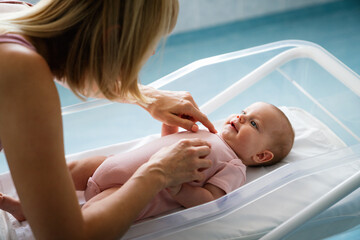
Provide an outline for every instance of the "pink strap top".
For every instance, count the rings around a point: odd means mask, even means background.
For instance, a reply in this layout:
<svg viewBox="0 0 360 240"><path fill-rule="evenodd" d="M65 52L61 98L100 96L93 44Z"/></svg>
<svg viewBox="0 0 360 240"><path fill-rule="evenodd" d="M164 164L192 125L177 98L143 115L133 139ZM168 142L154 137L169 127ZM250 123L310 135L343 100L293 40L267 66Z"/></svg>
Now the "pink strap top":
<svg viewBox="0 0 360 240"><path fill-rule="evenodd" d="M14 34L9 33L1 35L0 36L0 43L14 43L22 45L36 51L35 47L23 37L17 34ZM12 4L24 4L29 6L33 6L30 4L22 1L10 0L0 0L0 5L1 3Z"/></svg>
<svg viewBox="0 0 360 240"><path fill-rule="evenodd" d="M28 41L23 37L21 35L8 33L6 34L0 35L0 43L14 43L19 44L28 48L32 50L36 51L36 48Z"/></svg>
<svg viewBox="0 0 360 240"><path fill-rule="evenodd" d="M19 44L28 48L32 50L36 51L36 48L22 36L15 34L11 34L10 33L6 34L0 35L0 43L12 43ZM32 5L30 4L19 1L2 1L0 0L0 3L21 4L26 4L30 6ZM2 151L3 147L2 149L1 138L0 140L0 151Z"/></svg>
<svg viewBox="0 0 360 240"><path fill-rule="evenodd" d="M0 0L0 3L15 4L24 4L30 6L32 6L32 4L22 1L10 0Z"/></svg>

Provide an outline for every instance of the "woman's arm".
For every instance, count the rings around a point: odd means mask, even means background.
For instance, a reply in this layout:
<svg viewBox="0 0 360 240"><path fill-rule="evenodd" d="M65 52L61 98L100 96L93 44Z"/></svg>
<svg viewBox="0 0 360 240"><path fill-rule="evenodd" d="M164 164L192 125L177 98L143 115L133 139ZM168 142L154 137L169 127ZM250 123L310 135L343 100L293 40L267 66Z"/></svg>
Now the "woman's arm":
<svg viewBox="0 0 360 240"><path fill-rule="evenodd" d="M204 185L204 187L200 187L192 186L188 184L183 184L180 189L180 190L172 192L172 191L171 187L168 191L172 195L173 199L186 208L188 208L192 207L212 201L220 197L225 195L226 193L221 189L212 184L209 184L209 183Z"/></svg>
<svg viewBox="0 0 360 240"><path fill-rule="evenodd" d="M102 239L119 237L126 231L141 210L160 189L181 184L184 182L202 179L203 175L198 169L210 167L211 162L203 158L210 152L210 148L203 140L185 140L164 149L153 156L148 163L140 167L130 180L118 191L104 200L108 204L100 204L87 208L82 213L77 200L73 183L65 161L63 143L63 133L60 103L50 70L41 56L23 47L13 44L0 44L0 133L1 139L12 176L26 217L32 229L36 239L94 239L98 238Z"/></svg>
<svg viewBox="0 0 360 240"><path fill-rule="evenodd" d="M109 199L123 211L115 216L112 207L100 208L101 212L90 209L82 214L75 192L74 186L65 161L63 145L63 137L60 104L56 89L51 74L42 58L25 50L21 49L13 51L8 55L1 51L0 102L0 135L14 182L26 217L32 229L36 239L94 239L98 236L103 239L119 236L124 233L133 220L132 215L137 215L137 213L153 195L157 193L162 183L161 179L157 179L150 174L144 174L143 179L135 179L130 183L140 185L125 192L120 193ZM147 187L141 192L136 192L143 186ZM13 66L18 66L14 71L9 71ZM9 50L14 46L7 44ZM107 223L106 227L102 223Z"/></svg>
<svg viewBox="0 0 360 240"><path fill-rule="evenodd" d="M8 163L17 192L21 201L24 213L29 222L35 236L39 239L48 239L54 236L65 238L81 238L83 227L83 220L71 178L66 165L63 144L63 134L60 103L56 88L53 82L51 73L42 57L27 48L14 44L0 44L0 134Z"/></svg>

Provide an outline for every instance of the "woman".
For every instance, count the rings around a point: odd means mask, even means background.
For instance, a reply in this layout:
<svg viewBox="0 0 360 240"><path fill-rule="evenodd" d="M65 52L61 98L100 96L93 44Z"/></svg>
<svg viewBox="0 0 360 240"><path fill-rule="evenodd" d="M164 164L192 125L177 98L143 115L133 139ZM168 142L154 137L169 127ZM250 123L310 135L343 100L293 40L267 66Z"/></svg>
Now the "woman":
<svg viewBox="0 0 360 240"><path fill-rule="evenodd" d="M155 118L169 125L182 127L189 130L197 131L196 121L201 121L212 133L216 131L205 115L201 113L190 95L182 92L166 92L139 85L138 74L142 66L152 53L160 39L171 31L176 22L179 3L175 0L104 0L100 1L78 0L49 0L40 2L33 7L0 18L0 137L16 189L20 198L25 215L37 239L98 239L115 238L122 236L145 205L162 189L190 181L202 179L203 175L199 170L211 166L210 161L204 158L210 153L210 146L202 140L186 140L163 149L152 156L148 163L142 165L122 188L103 200L108 204L95 204L91 207L81 210L78 204L73 184L65 161L60 101L53 79L55 78L67 85L76 94L81 97L104 97L113 101L133 103L143 107Z"/></svg>

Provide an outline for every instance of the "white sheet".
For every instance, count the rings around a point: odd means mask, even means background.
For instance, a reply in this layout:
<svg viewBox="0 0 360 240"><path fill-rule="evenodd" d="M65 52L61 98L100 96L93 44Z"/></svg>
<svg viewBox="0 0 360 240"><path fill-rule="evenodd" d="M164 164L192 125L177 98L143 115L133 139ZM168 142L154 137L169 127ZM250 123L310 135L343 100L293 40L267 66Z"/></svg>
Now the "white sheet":
<svg viewBox="0 0 360 240"><path fill-rule="evenodd" d="M331 130L318 120L303 110L298 108L288 107L280 107L288 117L292 124L295 131L295 141L294 146L291 152L282 163L274 166L257 168L249 168L247 174L248 183L253 181L261 176L289 163L294 163L323 153L327 153L346 146ZM67 156L67 160L72 160L95 155L112 154L131 150L151 141L155 138L161 137L158 135L153 135L147 137L128 142L121 143ZM0 232L1 236L6 236L6 239L33 239L30 229L27 222L19 223L10 215L1 211L0 214ZM16 192L9 173L0 175L0 191L12 196L17 197ZM310 194L316 190L316 186L311 187L311 184L305 188L298 188L293 200L295 201L297 196L304 195L305 193ZM248 218L255 223L252 227L255 228L252 232L261 232L265 230L261 228L266 225L257 224L261 221L265 221L267 218ZM262 201L269 201L268 198L274 198L279 197L278 193L273 196L269 195L264 197ZM247 215L251 217L251 207L243 209ZM217 129L221 129L222 120L215 124ZM130 231L127 236L130 237L134 233ZM79 192L79 202L83 201ZM325 173L322 177L327 178Z"/></svg>

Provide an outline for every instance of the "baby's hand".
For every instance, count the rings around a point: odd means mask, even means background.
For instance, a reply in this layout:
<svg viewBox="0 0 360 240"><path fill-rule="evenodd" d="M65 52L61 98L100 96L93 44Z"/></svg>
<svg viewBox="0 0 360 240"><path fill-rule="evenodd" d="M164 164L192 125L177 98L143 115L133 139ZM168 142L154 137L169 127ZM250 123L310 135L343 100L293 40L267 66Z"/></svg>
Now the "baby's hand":
<svg viewBox="0 0 360 240"><path fill-rule="evenodd" d="M161 136L165 136L179 132L178 131L178 127L176 126L171 126L164 123L162 125Z"/></svg>
<svg viewBox="0 0 360 240"><path fill-rule="evenodd" d="M172 187L168 187L167 190L170 194L170 195L174 196L178 194L180 192L182 185L177 185L179 186Z"/></svg>

